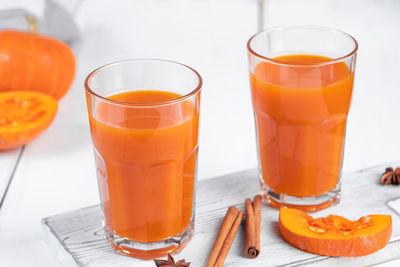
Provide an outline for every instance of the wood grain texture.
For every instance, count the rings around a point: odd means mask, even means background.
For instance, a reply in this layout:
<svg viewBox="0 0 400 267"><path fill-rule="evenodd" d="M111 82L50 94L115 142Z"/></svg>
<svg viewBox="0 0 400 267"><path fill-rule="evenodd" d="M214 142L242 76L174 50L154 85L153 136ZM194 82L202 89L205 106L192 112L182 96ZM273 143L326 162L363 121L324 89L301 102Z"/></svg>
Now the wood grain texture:
<svg viewBox="0 0 400 267"><path fill-rule="evenodd" d="M278 226L278 211L263 204L262 211L261 246L262 253L255 260L244 257L245 229L241 227L225 262L225 266L291 266L306 265L317 266L322 264L326 266L351 266L372 265L400 258L400 218L398 214L387 206L386 202L400 197L400 186L384 186L379 183L379 176L387 165L375 167L344 175L342 181L342 199L340 204L317 213L312 216L325 216L329 214L338 214L353 219L370 214L391 214L393 219L393 232L390 244L380 251L368 256L356 258L323 257L301 251L287 244L280 236ZM198 182L195 227L195 236L183 251L175 257L179 259L184 258L192 263L191 267L204 266L227 208L233 204L244 211L244 200L255 195L258 191L257 171L254 169ZM98 205L46 218L43 221L45 228L59 248L57 253L65 259L69 258L69 264L75 264L83 266L154 266L153 261L143 261L119 255L113 251L103 236L101 221L101 211ZM400 165L395 163L390 165L396 166Z"/></svg>

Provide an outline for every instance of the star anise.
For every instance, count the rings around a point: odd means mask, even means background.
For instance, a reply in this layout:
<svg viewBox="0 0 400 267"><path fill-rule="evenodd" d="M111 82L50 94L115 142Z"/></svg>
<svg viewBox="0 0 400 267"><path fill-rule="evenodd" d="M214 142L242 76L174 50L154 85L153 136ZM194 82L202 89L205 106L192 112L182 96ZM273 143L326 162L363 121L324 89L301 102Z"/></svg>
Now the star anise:
<svg viewBox="0 0 400 267"><path fill-rule="evenodd" d="M155 259L154 261L157 267L189 267L189 266L191 262L185 262L185 259L180 260L176 262L175 261L173 257L169 254L168 255L168 260L163 260Z"/></svg>
<svg viewBox="0 0 400 267"><path fill-rule="evenodd" d="M384 184L392 184L399 185L400 183L400 168L396 168L394 171L392 167L388 167L382 175L381 178L381 183Z"/></svg>

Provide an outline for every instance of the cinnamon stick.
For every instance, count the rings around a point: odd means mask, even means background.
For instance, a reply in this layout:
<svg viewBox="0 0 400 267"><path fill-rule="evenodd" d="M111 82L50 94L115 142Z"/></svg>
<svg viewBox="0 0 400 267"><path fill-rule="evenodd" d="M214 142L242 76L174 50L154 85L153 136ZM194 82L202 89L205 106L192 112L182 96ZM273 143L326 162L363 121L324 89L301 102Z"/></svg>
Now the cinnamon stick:
<svg viewBox="0 0 400 267"><path fill-rule="evenodd" d="M256 233L255 217L254 214L253 207L252 203L250 199L246 199L245 202L246 222L245 220L246 240L246 253L248 257L253 258L257 257L259 253L256 242L257 242Z"/></svg>
<svg viewBox="0 0 400 267"><path fill-rule="evenodd" d="M231 229L228 234L219 254L216 260L214 267L222 267L226 257L230 249L237 232L242 221L243 217L243 211L239 211L239 213L234 222Z"/></svg>
<svg viewBox="0 0 400 267"><path fill-rule="evenodd" d="M260 245L261 227L261 216L262 200L262 196L258 195L256 195L253 200L253 209L255 220L256 240L256 247L259 253L260 253Z"/></svg>
<svg viewBox="0 0 400 267"><path fill-rule="evenodd" d="M232 230L233 226L237 219L239 214L239 210L235 207L231 206L228 210L223 221L213 247L210 254L206 267L214 267L222 248L226 242L229 234ZM243 217L243 213L242 211L242 215Z"/></svg>

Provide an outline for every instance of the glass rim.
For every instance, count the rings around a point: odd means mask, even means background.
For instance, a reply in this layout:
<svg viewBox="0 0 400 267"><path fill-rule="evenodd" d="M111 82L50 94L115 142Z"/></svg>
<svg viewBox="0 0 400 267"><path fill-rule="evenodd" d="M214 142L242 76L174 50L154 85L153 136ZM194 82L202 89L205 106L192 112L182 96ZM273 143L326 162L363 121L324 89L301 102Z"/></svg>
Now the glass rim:
<svg viewBox="0 0 400 267"><path fill-rule="evenodd" d="M145 107L160 106L172 104L181 102L186 100L200 92L202 85L202 79L200 75L197 71L190 67L182 63L170 60L163 59L145 58L141 58L137 59L129 59L121 60L106 64L99 67L92 71L85 79L84 84L86 92L89 94L99 98L106 102L108 102L117 105L136 107ZM170 63L181 66L190 71L198 78L198 82L196 87L188 93L179 97L164 101L156 102L139 103L131 102L124 101L114 100L102 95L97 93L92 89L90 85L90 81L95 75L101 71L105 70L110 67L123 63L134 62L147 62L145 61L152 62L150 61L157 62Z"/></svg>
<svg viewBox="0 0 400 267"><path fill-rule="evenodd" d="M347 33L343 31L333 28L321 26L307 25L297 26L282 26L272 27L258 32L251 36L247 43L247 49L249 53L263 60L277 65L297 67L311 67L328 65L338 63L344 60L353 56L357 53L358 49L358 43L354 37ZM274 59L269 57L264 56L258 53L253 49L251 44L254 39L259 36L263 34L267 34L271 32L276 31L288 30L289 29L301 29L320 30L333 33L339 34L344 36L348 38L353 41L354 47L350 52L342 56L321 62L316 63L312 64L302 64L292 63Z"/></svg>

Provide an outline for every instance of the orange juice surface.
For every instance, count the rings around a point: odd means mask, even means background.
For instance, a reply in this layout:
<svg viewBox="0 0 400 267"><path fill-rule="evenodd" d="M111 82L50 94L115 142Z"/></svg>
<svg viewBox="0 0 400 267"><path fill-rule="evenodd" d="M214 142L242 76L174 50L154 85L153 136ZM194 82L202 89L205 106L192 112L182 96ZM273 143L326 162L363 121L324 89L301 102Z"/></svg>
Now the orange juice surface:
<svg viewBox="0 0 400 267"><path fill-rule="evenodd" d="M326 57L310 55L290 55L273 58L287 64L276 64L269 62L262 62L258 64L250 75L253 103L258 133L259 153L262 177L266 185L276 193L300 197L321 195L335 188L339 180L347 116L351 100L353 80L354 75L346 64L342 62L332 64L310 65L332 60Z"/></svg>
<svg viewBox="0 0 400 267"><path fill-rule="evenodd" d="M100 187L100 191L107 228L116 234L140 242L148 242L159 241L183 232L189 225L192 213L194 183L197 158L198 142L198 110L193 102L189 99L184 101L159 105L123 105L104 103L99 103L94 109L94 115L90 119L92 138L95 149L95 155ZM137 103L153 103L166 101L179 98L177 94L160 91L132 91L110 96L109 99L124 102Z"/></svg>

